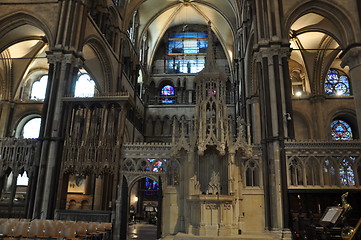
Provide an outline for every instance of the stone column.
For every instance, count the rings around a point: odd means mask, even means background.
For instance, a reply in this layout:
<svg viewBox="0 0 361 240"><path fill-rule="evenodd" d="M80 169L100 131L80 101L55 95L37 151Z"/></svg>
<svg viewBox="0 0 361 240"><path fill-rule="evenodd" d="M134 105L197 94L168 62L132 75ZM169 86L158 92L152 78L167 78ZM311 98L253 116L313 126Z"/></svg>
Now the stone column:
<svg viewBox="0 0 361 240"><path fill-rule="evenodd" d="M187 199L189 199L187 198L193 194L194 194L194 178L197 174L195 169L195 154L196 153L191 150L187 152L187 159L184 159L187 161L183 161L183 164L185 164L183 172L184 180L183 185L184 183L183 194L184 197L183 202L184 202L183 207L183 211L182 211L184 215L183 218L183 223L185 230L185 232L190 233L189 230L191 226L190 225L190 204Z"/></svg>
<svg viewBox="0 0 361 240"><path fill-rule="evenodd" d="M47 52L51 71L49 77L45 102L44 102L41 127L39 138L41 142L39 173L37 183L37 190L35 200L34 217L51 218L55 207L56 191L58 184L59 171L60 167L65 131L66 112L63 105L62 98L66 92L66 88L70 86L76 75L82 62L82 59L73 52L65 53L61 51Z"/></svg>
<svg viewBox="0 0 361 240"><path fill-rule="evenodd" d="M354 101L355 101L355 104L357 119L358 130L360 133L361 129L361 90L360 92L361 86L361 48L360 46L349 49L341 55L342 61L341 67L349 66L349 72L352 85Z"/></svg>
<svg viewBox="0 0 361 240"><path fill-rule="evenodd" d="M66 124L66 115L67 111L64 108L62 100L65 94L73 94L75 79L83 60L81 54L83 46L83 38L88 15L87 0L71 1L73 0L64 0L59 3L59 23L55 39L54 46L50 46L51 51L47 52L49 67L49 74L45 100L43 106L41 129L39 134L40 148L37 182L33 184L37 187L35 195L33 217L49 218L53 217L58 188L63 146Z"/></svg>
<svg viewBox="0 0 361 240"><path fill-rule="evenodd" d="M289 81L288 71L283 68L288 68L288 64L284 65L282 59L289 57L289 48L281 46L272 46L272 48L262 48L256 53L257 61L257 70L259 78L260 96L261 139L263 155L263 170L265 197L266 226L269 230L280 231L288 227L288 209L287 192L286 169L286 161L284 149L284 140L288 133L288 121L284 114L292 109L285 102L291 101L290 96L286 91L291 91L287 87L286 81Z"/></svg>

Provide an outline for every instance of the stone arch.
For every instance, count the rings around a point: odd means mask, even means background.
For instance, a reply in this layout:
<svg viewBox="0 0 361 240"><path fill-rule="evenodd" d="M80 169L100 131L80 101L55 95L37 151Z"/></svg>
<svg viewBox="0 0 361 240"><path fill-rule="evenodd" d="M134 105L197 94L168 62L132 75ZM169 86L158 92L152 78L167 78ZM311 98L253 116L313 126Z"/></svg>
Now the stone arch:
<svg viewBox="0 0 361 240"><path fill-rule="evenodd" d="M155 136L160 136L162 132L162 122L159 116L157 116L154 122L153 129L154 129L153 132Z"/></svg>
<svg viewBox="0 0 361 240"><path fill-rule="evenodd" d="M168 115L167 115L163 117L163 124L162 131L162 135L166 136L171 135L171 121Z"/></svg>
<svg viewBox="0 0 361 240"><path fill-rule="evenodd" d="M158 182L159 180L159 174L151 174L150 172L147 172L143 173L137 173L136 175L132 174L124 174L125 178L126 177L128 184L129 190L140 180L144 178L149 178L153 180ZM162 184L163 186L165 185L163 184ZM163 180L162 177L161 179Z"/></svg>
<svg viewBox="0 0 361 240"><path fill-rule="evenodd" d="M14 127L14 135L17 139L18 138L21 136L21 131L22 133L23 128L27 122L35 118L41 118L41 114L36 112L28 112L24 114L17 120L17 121Z"/></svg>
<svg viewBox="0 0 361 240"><path fill-rule="evenodd" d="M48 75L48 69L47 69L40 67L41 68L36 68L31 70L25 77L24 75L24 81L21 88L19 90L21 89L17 95L19 95L16 97L22 100L29 100L31 96L32 86L35 82L40 80L44 75Z"/></svg>
<svg viewBox="0 0 361 240"><path fill-rule="evenodd" d="M50 50L54 43L54 33L52 33L51 28L45 23L47 23L46 19L42 19L40 16L34 17L34 13L30 14L22 11L20 12L14 13L1 19L0 20L0 38L3 38L6 34L15 29L21 26L28 24L37 28L44 32L47 41L49 45L49 49L50 47ZM0 46L0 53L4 50L3 46L7 45ZM11 41L13 40L8 40Z"/></svg>
<svg viewBox="0 0 361 240"><path fill-rule="evenodd" d="M352 14L347 14L345 10L325 2L317 1L309 1L309 2L296 5L285 14L285 18L284 33L288 36L289 30L294 22L301 17L309 13L314 13L322 16L331 21L336 28L337 32L332 29L321 28L317 28L318 31L322 31L333 37L339 44L343 48L345 48L356 39L353 33L356 33L355 29L348 30L353 27L352 20L348 17Z"/></svg>
<svg viewBox="0 0 361 240"><path fill-rule="evenodd" d="M94 80L100 88L100 92L110 92L113 88L112 83L114 82L113 80L112 67L109 61L110 58L106 51L106 48L103 46L102 41L95 36L89 36L84 42L83 49L83 53L85 60L85 67L88 72L94 77ZM91 54L95 55L96 59L91 61L86 57L91 56ZM93 51L88 53L87 50ZM88 46L91 49L87 49Z"/></svg>
<svg viewBox="0 0 361 240"><path fill-rule="evenodd" d="M43 23L48 21L38 18L21 11L4 17L0 21L0 37L2 40L0 44L0 53L1 57L0 61L0 65L2 65L3 69L0 75L0 81L1 91L0 96L10 98L14 97L17 98L20 94L20 90L24 80L24 76L31 68L35 68L36 64L33 64L37 61L47 61L44 59L34 58L39 54L44 52L45 47L49 48L53 43L52 33L51 32L50 27ZM16 70L18 71L11 71L14 67L14 61L12 58L16 57L16 51L9 48L13 45L25 43L24 42L33 42L32 56L24 62L22 62L21 67ZM9 88L10 84L15 88Z"/></svg>

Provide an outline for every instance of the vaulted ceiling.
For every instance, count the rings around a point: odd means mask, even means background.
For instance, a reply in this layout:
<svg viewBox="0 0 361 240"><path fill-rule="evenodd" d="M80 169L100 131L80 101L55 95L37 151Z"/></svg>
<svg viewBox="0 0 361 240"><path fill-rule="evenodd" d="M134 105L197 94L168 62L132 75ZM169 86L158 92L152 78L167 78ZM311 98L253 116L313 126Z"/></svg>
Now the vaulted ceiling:
<svg viewBox="0 0 361 240"><path fill-rule="evenodd" d="M237 9L235 0L150 0L146 0L138 7L139 21L139 28L138 43L142 40L145 35L149 41L149 60L150 62L160 40L168 28L181 25L199 24L204 25L211 23L212 29L222 44L229 61L232 61L233 56L235 32L237 27Z"/></svg>

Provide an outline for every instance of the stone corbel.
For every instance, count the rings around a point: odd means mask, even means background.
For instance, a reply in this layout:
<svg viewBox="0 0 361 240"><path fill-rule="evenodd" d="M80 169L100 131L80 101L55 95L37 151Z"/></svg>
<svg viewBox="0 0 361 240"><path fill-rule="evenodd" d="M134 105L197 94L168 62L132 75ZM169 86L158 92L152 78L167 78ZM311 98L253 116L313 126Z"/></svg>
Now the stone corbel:
<svg viewBox="0 0 361 240"><path fill-rule="evenodd" d="M352 67L353 68L358 66L361 65L361 46L357 46L350 49L344 53L341 54L341 60L342 58L341 67L349 66L351 71Z"/></svg>

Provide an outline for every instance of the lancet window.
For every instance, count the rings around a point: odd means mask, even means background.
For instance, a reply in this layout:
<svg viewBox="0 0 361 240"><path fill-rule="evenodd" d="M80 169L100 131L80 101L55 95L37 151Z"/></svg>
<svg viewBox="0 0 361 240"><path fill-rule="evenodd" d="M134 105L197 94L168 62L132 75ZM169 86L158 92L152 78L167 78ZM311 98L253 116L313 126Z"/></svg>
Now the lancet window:
<svg viewBox="0 0 361 240"><path fill-rule="evenodd" d="M86 74L81 74L76 82L74 96L77 97L93 97L95 93L95 83L88 74L84 73Z"/></svg>
<svg viewBox="0 0 361 240"><path fill-rule="evenodd" d="M30 99L33 100L39 100L43 101L45 98L46 90L48 79L48 75L44 75L37 81L33 82L31 89Z"/></svg>
<svg viewBox="0 0 361 240"><path fill-rule="evenodd" d="M250 161L247 161L245 166L246 172L246 186L252 186L252 187L256 186L260 186L259 179L260 179L259 172L259 167L257 163L253 160L248 160Z"/></svg>

